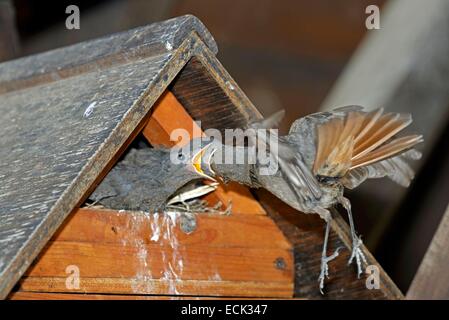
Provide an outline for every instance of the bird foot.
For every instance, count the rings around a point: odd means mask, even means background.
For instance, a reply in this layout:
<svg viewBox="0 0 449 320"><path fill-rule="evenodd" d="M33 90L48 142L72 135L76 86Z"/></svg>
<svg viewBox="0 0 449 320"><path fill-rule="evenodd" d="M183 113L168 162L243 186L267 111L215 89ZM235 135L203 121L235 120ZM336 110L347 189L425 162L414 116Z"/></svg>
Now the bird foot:
<svg viewBox="0 0 449 320"><path fill-rule="evenodd" d="M355 259L357 265L358 273L358 278L361 278L360 277L363 272L363 264L367 265L368 264L365 256L361 248L362 243L363 243L360 237L355 236L354 238L353 236L353 243L352 252L350 258L347 265L351 264L354 259Z"/></svg>
<svg viewBox="0 0 449 320"><path fill-rule="evenodd" d="M329 278L329 273L328 262L329 262L334 259L339 255L339 250L342 248L338 247L332 255L325 257L327 256L322 256L321 261L321 270L320 275L318 279L319 283L320 293L323 294L324 282L325 278Z"/></svg>

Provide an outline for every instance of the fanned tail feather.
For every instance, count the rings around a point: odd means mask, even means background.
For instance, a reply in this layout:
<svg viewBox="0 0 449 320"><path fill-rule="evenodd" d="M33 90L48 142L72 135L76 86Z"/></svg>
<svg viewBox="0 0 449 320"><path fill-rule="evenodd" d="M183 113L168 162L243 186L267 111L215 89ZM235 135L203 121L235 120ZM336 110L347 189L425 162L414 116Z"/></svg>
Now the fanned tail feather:
<svg viewBox="0 0 449 320"><path fill-rule="evenodd" d="M412 117L408 114L389 113L383 114L383 109L378 109L371 112L364 112L354 107L336 109L332 118L318 126L317 130L318 144L313 169L314 175L342 178L343 184L349 188L354 187L368 178L387 176L401 185L408 185L413 177L413 171L405 160L405 156L417 158L419 153L415 150L407 152L423 140L421 135L409 135L401 138L395 136L412 123Z"/></svg>

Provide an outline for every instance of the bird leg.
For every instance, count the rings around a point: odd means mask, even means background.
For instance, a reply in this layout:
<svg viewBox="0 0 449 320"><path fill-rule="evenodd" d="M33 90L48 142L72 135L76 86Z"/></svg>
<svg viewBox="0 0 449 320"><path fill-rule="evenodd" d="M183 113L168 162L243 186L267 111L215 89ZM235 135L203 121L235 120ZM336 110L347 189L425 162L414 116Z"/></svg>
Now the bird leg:
<svg viewBox="0 0 449 320"><path fill-rule="evenodd" d="M329 211L325 209L320 208L320 212L319 213L320 217L324 219L326 223L325 235L324 240L322 252L321 263L321 271L318 279L319 283L320 293L323 294L324 282L325 278L329 278L329 273L328 262L336 258L339 254L340 247L336 249L333 255L327 256L327 246L329 238L330 229L331 223L331 216Z"/></svg>
<svg viewBox="0 0 449 320"><path fill-rule="evenodd" d="M352 252L349 260L348 265L355 259L357 265L358 273L358 279L363 272L363 264L367 265L368 264L365 256L361 248L362 242L361 236L357 236L354 225L350 201L347 198L341 197L340 202L347 212L350 225L351 234L352 240Z"/></svg>

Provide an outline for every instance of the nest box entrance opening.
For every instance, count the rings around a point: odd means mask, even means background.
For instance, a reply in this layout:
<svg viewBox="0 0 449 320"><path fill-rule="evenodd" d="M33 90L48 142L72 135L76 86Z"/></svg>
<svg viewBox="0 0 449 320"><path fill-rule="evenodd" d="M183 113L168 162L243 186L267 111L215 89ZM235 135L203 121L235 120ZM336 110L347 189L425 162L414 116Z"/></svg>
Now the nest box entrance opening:
<svg viewBox="0 0 449 320"><path fill-rule="evenodd" d="M153 147L171 148L179 142L174 140L170 137L174 131L181 129L188 133L190 139L205 137L203 129L214 127L221 131L230 128L237 128L246 122L245 115L235 111L236 107L230 100L226 93L213 78L197 58L192 58L181 71L153 106L148 114L130 136L99 177L87 194L91 194L117 162L121 162L130 149L135 149L139 143L148 149L148 144ZM203 197L210 207L224 211L260 214L267 214L251 193L249 189L235 182L224 183L220 180L217 189ZM227 114L225 121L216 120L223 113ZM236 88L226 83L227 88ZM185 85L194 81L195 85ZM206 185L211 183L205 178ZM92 201L87 200L87 204L91 205ZM127 209L125 205L118 209ZM196 120L191 114L196 114ZM207 112L209 108L211 112Z"/></svg>

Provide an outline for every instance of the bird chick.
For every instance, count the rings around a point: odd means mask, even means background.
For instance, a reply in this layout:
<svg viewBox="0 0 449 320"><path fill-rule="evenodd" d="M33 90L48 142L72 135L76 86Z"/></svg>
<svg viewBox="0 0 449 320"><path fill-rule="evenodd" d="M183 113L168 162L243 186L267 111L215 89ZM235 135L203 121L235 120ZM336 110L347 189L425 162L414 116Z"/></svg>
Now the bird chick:
<svg viewBox="0 0 449 320"><path fill-rule="evenodd" d="M213 178L204 174L198 164L204 151L209 147L210 143L199 139L195 139L183 147L170 149L162 148L151 148L131 149L122 160L117 163L89 197L94 203L99 203L111 209L137 210L149 212L162 212L169 206L178 203L184 203L188 200L199 197L216 189L216 184L188 188L184 187L191 182L206 179L215 180Z"/></svg>

